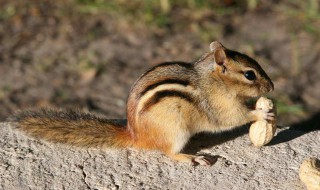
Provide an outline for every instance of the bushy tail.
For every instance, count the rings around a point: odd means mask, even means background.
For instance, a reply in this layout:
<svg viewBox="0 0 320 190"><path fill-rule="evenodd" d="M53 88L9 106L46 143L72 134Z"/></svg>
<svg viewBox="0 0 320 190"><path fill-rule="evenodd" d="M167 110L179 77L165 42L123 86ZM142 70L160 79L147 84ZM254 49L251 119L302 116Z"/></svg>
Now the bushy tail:
<svg viewBox="0 0 320 190"><path fill-rule="evenodd" d="M89 113L82 113L78 111L69 110L65 111L50 109L43 109L35 111L20 111L8 120L16 123L17 128L34 137L54 142L73 145L81 147L129 147L132 143L132 138L129 131L126 128L126 120L119 119L115 120L104 119Z"/></svg>

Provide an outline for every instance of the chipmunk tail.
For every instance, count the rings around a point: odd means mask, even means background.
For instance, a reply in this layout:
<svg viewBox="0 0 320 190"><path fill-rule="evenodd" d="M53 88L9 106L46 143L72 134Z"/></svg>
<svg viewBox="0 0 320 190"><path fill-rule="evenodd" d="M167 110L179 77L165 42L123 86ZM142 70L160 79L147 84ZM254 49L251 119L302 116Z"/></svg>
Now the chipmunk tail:
<svg viewBox="0 0 320 190"><path fill-rule="evenodd" d="M65 111L53 109L42 109L38 110L33 110L21 111L13 115L9 120L10 122L14 122L16 127L17 128L22 131L33 137L57 143L67 144L82 147L114 148L128 147L132 145L133 139L127 127L126 120L124 119L105 119L90 113L85 113L73 110L67 110Z"/></svg>

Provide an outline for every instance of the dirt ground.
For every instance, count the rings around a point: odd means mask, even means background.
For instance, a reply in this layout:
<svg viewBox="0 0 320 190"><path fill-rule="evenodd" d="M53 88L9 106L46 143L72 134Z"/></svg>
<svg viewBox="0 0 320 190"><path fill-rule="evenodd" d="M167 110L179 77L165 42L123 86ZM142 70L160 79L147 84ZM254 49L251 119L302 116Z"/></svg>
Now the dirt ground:
<svg viewBox="0 0 320 190"><path fill-rule="evenodd" d="M165 0L152 3L148 1L84 0L53 1L47 0L9 1L1 0L0 5L0 119L4 120L15 111L32 107L46 107L77 108L102 114L114 118L125 118L126 97L133 82L148 68L164 61L194 61L207 51L210 41L219 40L227 47L247 54L255 58L267 72L275 84L275 91L268 95L277 103L279 117L279 125L287 125L311 118L315 121L320 112L320 46L319 42L320 16L316 1L253 1L245 1L238 3L232 0L216 1L177 1L167 5Z"/></svg>

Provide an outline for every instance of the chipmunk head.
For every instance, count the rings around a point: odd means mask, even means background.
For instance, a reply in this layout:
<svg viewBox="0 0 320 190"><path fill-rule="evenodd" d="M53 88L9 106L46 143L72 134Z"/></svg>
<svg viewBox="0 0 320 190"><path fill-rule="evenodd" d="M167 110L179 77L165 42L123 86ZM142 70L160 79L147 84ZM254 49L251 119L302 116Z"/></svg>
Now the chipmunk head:
<svg viewBox="0 0 320 190"><path fill-rule="evenodd" d="M235 51L230 50L226 48L219 42L215 41L210 44L210 53L205 56L202 61L212 68L210 72L210 76L214 78L214 80L219 80L221 84L225 85L226 90L230 91L234 91L235 94L242 97L254 97L259 96L265 93L272 91L274 88L272 81L258 63L253 59L248 56Z"/></svg>

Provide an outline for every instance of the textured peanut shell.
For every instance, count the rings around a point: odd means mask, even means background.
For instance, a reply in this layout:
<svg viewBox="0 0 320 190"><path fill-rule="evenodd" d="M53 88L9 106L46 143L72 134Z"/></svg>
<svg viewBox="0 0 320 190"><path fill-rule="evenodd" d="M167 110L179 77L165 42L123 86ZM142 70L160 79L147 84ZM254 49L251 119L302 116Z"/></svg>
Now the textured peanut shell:
<svg viewBox="0 0 320 190"><path fill-rule="evenodd" d="M315 158L310 158L305 160L304 160L300 167L299 175L302 182L306 185L308 190L320 190L320 160L319 160Z"/></svg>
<svg viewBox="0 0 320 190"><path fill-rule="evenodd" d="M276 128L275 120L271 122L267 122L266 120L260 120L262 121L257 121L253 123L250 127L249 132L249 136L251 141L254 145L255 146L260 147L270 142L275 134ZM269 110L274 110L272 101L266 98L262 97L256 102L256 109Z"/></svg>
<svg viewBox="0 0 320 190"><path fill-rule="evenodd" d="M264 97L261 97L257 100L256 105L256 109L271 110L273 109L273 104L271 100Z"/></svg>
<svg viewBox="0 0 320 190"><path fill-rule="evenodd" d="M255 146L260 147L270 142L272 139L276 131L274 125L271 123L266 122L268 121L257 121L251 125L249 132L249 136L251 141L254 145Z"/></svg>

